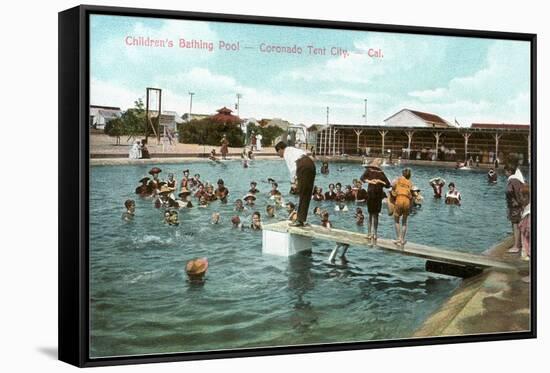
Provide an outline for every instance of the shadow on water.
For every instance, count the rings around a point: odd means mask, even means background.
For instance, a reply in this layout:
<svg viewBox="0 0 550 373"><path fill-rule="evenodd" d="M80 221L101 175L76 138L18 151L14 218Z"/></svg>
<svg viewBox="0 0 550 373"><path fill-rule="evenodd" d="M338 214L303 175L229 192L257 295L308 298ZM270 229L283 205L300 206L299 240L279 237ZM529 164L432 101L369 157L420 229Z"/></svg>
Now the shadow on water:
<svg viewBox="0 0 550 373"><path fill-rule="evenodd" d="M189 279L189 277L186 281L187 289L187 291L191 292L195 292L202 291L206 283L206 279Z"/></svg>
<svg viewBox="0 0 550 373"><path fill-rule="evenodd" d="M305 299L308 292L314 289L315 283L312 272L314 265L311 251L302 252L290 257L288 261L288 289L293 295L293 306L291 318L292 325L295 330L301 332L307 331L318 323L318 315L313 304Z"/></svg>

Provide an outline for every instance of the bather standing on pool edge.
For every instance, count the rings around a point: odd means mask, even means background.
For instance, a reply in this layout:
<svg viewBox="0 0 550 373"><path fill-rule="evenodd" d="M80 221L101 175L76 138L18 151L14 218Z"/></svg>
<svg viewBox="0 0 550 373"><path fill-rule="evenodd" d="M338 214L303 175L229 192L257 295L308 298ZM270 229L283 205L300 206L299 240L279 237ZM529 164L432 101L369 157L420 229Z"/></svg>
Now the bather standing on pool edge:
<svg viewBox="0 0 550 373"><path fill-rule="evenodd" d="M285 160L291 176L291 182L296 179L298 186L299 201L298 208L298 216L296 221L289 225L298 227L302 226L306 223L309 206L311 200L316 172L315 164L311 158L309 158L303 150L293 147L288 146L283 141L276 144L275 149L279 156Z"/></svg>

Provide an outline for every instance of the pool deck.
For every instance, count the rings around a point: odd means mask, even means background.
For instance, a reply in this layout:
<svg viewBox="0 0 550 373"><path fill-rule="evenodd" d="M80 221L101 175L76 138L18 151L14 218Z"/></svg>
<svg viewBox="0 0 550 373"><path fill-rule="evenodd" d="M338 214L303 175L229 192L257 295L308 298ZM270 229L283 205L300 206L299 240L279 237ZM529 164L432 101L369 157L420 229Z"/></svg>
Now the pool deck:
<svg viewBox="0 0 550 373"><path fill-rule="evenodd" d="M133 140L123 137L120 145L114 145L115 139L103 134L93 132L90 136L90 166L103 165L157 164L160 163L181 163L201 161L205 160L212 150L216 150L219 156L220 146L177 143L165 146L158 143L155 138L150 139L148 146L151 155L151 159L140 159L136 160L128 158L128 153ZM421 165L450 168L455 168L456 162L450 161L408 160L402 159L400 165ZM321 161L332 161L356 163L361 163L364 159L359 156L340 156L342 155L331 156L317 155L316 160ZM279 159L273 147L264 147L261 151L254 151L256 159ZM243 151L243 147L229 147L229 159L236 160L240 160L240 155ZM488 169L494 165L487 163L472 169ZM369 161L375 157L368 157Z"/></svg>
<svg viewBox="0 0 550 373"><path fill-rule="evenodd" d="M127 165L145 165L168 164L182 164L194 162L215 162L200 154L173 155L168 157L164 156L158 156L153 154L152 158L146 159L130 159L125 156L124 158L120 157L115 157L111 158L107 157L98 157L94 158L93 153L90 162L90 166L104 166ZM268 155L259 154L255 156L254 160L276 159L280 159L276 154ZM241 161L240 155L229 155L226 161ZM223 160L219 160L220 163L226 162Z"/></svg>
<svg viewBox="0 0 550 373"><path fill-rule="evenodd" d="M468 335L490 333L497 333L529 331L531 318L530 307L530 284L522 281L523 277L531 274L525 270L509 270L487 269L481 274L463 281L461 285L439 309L431 315L413 335L413 337L422 337ZM513 242L511 236L488 250L486 254L493 257L502 259L511 256L506 251L511 247Z"/></svg>

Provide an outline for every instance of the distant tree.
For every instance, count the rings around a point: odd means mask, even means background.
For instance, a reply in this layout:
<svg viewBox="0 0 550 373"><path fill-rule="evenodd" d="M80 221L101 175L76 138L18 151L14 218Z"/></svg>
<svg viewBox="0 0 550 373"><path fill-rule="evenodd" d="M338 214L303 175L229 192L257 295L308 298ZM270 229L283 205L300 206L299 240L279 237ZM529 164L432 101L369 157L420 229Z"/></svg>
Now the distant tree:
<svg viewBox="0 0 550 373"><path fill-rule="evenodd" d="M183 143L188 143L204 145L220 145L220 141L225 133L230 145L234 147L242 147L244 144L244 135L238 124L227 124L216 122L209 118L202 119L196 119L186 123L178 124L179 141Z"/></svg>
<svg viewBox="0 0 550 373"><path fill-rule="evenodd" d="M256 135L261 134L262 138L261 142L264 147L272 146L275 139L285 133L285 130L277 126L257 126L252 122L247 123L247 138L250 138L251 132L254 131ZM259 122L262 123L262 121Z"/></svg>
<svg viewBox="0 0 550 373"><path fill-rule="evenodd" d="M107 122L104 128L104 133L112 137L116 137L116 145L120 145L120 137L125 134L124 131L124 123L122 119L121 118L117 118Z"/></svg>
<svg viewBox="0 0 550 373"><path fill-rule="evenodd" d="M128 136L128 140L133 137L139 136L143 134L145 129L145 112L144 105L141 99L139 99L134 102L134 107L127 110L122 114L120 118L113 119L106 123L104 133L112 137L116 137L116 145L120 145L120 137L124 135Z"/></svg>
<svg viewBox="0 0 550 373"><path fill-rule="evenodd" d="M125 135L128 135L128 139L142 135L144 133L145 125L145 110L143 101L140 98L134 102L134 108L128 109L122 116L123 122L124 120Z"/></svg>

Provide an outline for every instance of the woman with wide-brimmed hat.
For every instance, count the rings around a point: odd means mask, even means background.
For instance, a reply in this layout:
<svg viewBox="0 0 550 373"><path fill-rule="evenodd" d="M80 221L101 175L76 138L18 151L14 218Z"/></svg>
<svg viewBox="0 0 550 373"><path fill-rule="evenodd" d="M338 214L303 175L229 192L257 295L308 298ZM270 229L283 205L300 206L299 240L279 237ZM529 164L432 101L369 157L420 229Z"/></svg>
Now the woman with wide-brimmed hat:
<svg viewBox="0 0 550 373"><path fill-rule="evenodd" d="M158 208L179 208L179 204L169 195L173 192L172 191L167 185L162 185L159 191L158 196L158 197L155 201L155 207Z"/></svg>
<svg viewBox="0 0 550 373"><path fill-rule="evenodd" d="M245 201L248 206L253 206L256 199L256 196L250 192L243 197L243 201Z"/></svg>
<svg viewBox="0 0 550 373"><path fill-rule="evenodd" d="M208 259L205 257L201 258L196 258L188 261L185 268L186 273L190 281L199 281L199 282L203 281L205 275L209 266Z"/></svg>
<svg viewBox="0 0 550 373"><path fill-rule="evenodd" d="M150 179L149 177L145 177L138 181L142 184L135 189L135 194L136 194L142 197L146 197L151 195L152 194L152 190L148 184L148 183Z"/></svg>
<svg viewBox="0 0 550 373"><path fill-rule="evenodd" d="M178 195L180 199L176 201L179 205L180 208L184 207L185 208L189 208L193 207L193 204L188 199L190 192L185 186Z"/></svg>
<svg viewBox="0 0 550 373"><path fill-rule="evenodd" d="M162 171L161 169L157 167L153 167L148 173L151 175L157 175L161 173Z"/></svg>
<svg viewBox="0 0 550 373"><path fill-rule="evenodd" d="M367 203L367 209L369 214L368 237L374 245L376 244L377 238L378 220L382 205L382 201L386 196L383 189L391 187L391 184L387 177L380 167L382 163L382 159L376 158L366 165L366 169L360 179L363 182L368 183L366 203Z"/></svg>
<svg viewBox="0 0 550 373"><path fill-rule="evenodd" d="M158 192L160 188L160 184L161 180L158 175L163 171L161 169L157 167L153 167L148 173L153 177L151 181L150 179L149 185L153 190L153 192Z"/></svg>

